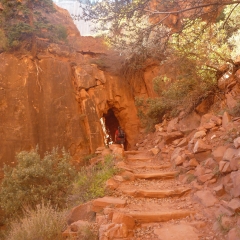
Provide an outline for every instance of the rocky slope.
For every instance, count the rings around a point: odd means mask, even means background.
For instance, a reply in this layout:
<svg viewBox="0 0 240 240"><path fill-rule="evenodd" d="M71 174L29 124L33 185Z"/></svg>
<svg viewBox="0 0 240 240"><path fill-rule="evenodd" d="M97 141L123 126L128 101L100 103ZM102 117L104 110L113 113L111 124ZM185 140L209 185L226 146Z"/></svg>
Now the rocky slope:
<svg viewBox="0 0 240 240"><path fill-rule="evenodd" d="M225 112L223 115L206 114L202 116L197 128L184 132L180 130L185 126L186 122L180 122L178 118L156 125L156 131L139 142L137 151L123 151L116 145L111 145L112 152L116 157L116 166L123 170L120 174L108 180L106 187L111 190L111 194L102 198L96 199L91 202L75 207L70 213L68 223L70 227L63 233L66 238L75 235L77 240L83 226L90 225L94 226L101 240L118 240L122 239L135 240L149 239L153 240L162 239L166 240L177 239L182 240L195 239L236 240L240 239L240 220L239 216L240 206L240 190L239 186L240 170L239 154L240 150L240 123L239 118L234 118ZM122 152L122 158L118 157Z"/></svg>

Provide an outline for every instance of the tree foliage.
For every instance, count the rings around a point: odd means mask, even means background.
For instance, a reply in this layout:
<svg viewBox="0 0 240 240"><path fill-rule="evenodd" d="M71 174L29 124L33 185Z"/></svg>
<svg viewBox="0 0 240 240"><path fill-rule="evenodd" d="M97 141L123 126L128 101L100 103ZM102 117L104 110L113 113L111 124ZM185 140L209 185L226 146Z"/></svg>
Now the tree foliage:
<svg viewBox="0 0 240 240"><path fill-rule="evenodd" d="M22 213L25 207L34 207L44 201L60 207L63 207L66 201L67 196L70 190L70 185L75 175L74 169L69 162L69 155L63 150L61 155L57 154L57 149L53 149L52 152L46 154L42 160L37 150L37 149L28 152L24 151L19 153L16 157L17 161L16 167L4 166L4 178L1 185L0 194L0 199L1 207L3 208L7 215L11 216Z"/></svg>
<svg viewBox="0 0 240 240"><path fill-rule="evenodd" d="M201 33L197 29L193 30L192 24L196 25L194 21L200 19L205 22L205 27L219 20L221 16L227 18L233 13L230 11L223 13L224 8L229 5L233 9L240 1L212 0L214 1L200 0L192 0L188 1L178 0L136 0L132 1L126 0L104 0L96 3L92 3L90 1L82 6L84 11L83 18L95 22L98 29L103 30L108 29L108 41L129 58L135 54L143 55L147 57L161 57L164 55L168 42L172 35L176 33L180 34L187 29L191 28L191 31L195 31L200 35L197 37L201 37Z"/></svg>

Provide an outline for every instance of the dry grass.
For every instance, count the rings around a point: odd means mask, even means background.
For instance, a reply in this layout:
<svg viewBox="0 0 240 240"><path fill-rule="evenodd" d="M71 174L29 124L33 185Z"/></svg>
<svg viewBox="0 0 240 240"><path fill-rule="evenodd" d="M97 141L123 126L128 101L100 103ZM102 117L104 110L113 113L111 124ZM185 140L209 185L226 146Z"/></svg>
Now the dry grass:
<svg viewBox="0 0 240 240"><path fill-rule="evenodd" d="M43 203L39 205L38 204L35 210L31 209L26 210L23 218L19 220L12 223L10 227L10 230L8 234L5 238L7 240L35 240L33 239L40 240L62 240L62 232L65 227L66 223L65 214L64 212L60 212L49 204L44 205Z"/></svg>

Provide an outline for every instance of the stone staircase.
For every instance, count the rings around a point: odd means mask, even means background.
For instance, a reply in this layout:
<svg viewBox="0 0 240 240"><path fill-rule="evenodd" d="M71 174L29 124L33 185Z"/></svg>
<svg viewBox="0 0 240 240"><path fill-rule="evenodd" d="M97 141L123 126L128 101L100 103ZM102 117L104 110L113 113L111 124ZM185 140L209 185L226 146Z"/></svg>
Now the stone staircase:
<svg viewBox="0 0 240 240"><path fill-rule="evenodd" d="M125 151L123 159L117 158L116 166L121 169L120 173L107 181L107 188L110 190L108 195L102 198L95 199L91 202L81 205L73 209L71 215L73 220L68 223L71 229L80 229L87 219L82 217L80 222L78 216L93 216L92 213L96 216L93 221L97 231L99 240L204 240L225 240L226 236L213 231L214 216L214 212L196 200L196 189L192 185L178 180L179 171L174 168L169 158L164 157L154 156L148 151ZM75 240L82 239L77 237L77 233L65 232L65 236L76 236Z"/></svg>
<svg viewBox="0 0 240 240"><path fill-rule="evenodd" d="M138 240L146 239L157 240L169 240L173 239L184 240L192 240L199 239L200 235L193 222L196 211L193 206L194 205L190 200L191 188L180 183L177 179L178 171L174 170L170 162L163 161L156 159L147 152L135 152L125 152L125 160L116 164L123 171L120 176L116 176L112 179L119 183L111 197L105 197L101 199L97 199L93 201L93 209L98 208L97 213L97 221L101 226L99 232L99 240L119 239Z"/></svg>

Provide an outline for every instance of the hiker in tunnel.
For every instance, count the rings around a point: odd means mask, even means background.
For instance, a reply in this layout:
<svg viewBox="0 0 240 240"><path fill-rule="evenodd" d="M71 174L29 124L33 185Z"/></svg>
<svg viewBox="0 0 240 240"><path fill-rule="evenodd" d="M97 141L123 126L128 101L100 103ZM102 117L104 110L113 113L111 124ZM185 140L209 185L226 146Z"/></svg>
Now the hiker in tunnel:
<svg viewBox="0 0 240 240"><path fill-rule="evenodd" d="M118 128L115 133L115 143L117 144L121 144L121 145L124 150L125 137L125 133L121 127L119 125Z"/></svg>

